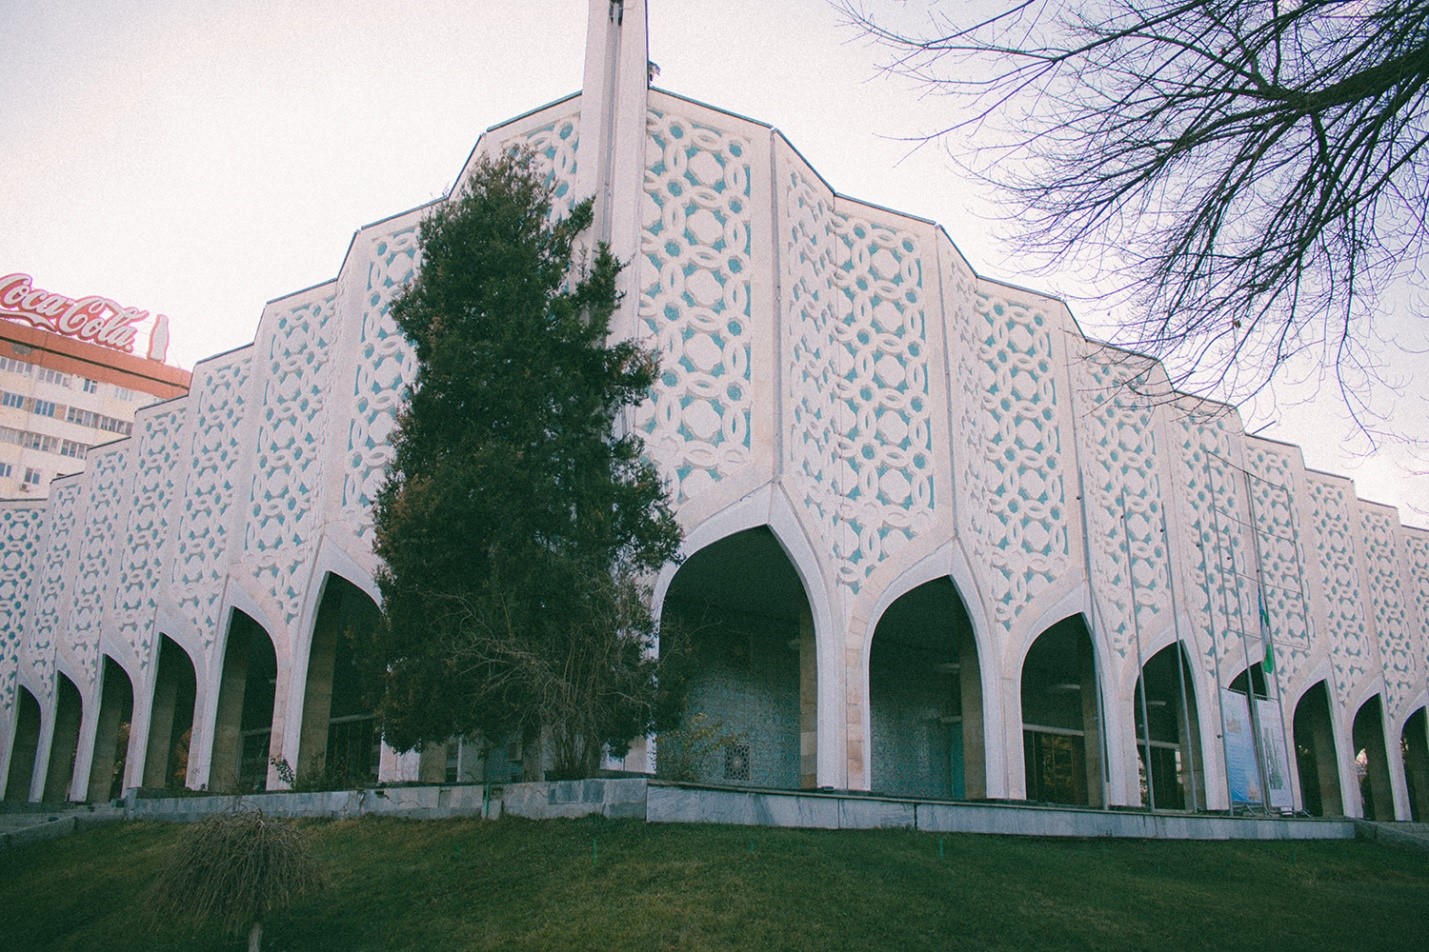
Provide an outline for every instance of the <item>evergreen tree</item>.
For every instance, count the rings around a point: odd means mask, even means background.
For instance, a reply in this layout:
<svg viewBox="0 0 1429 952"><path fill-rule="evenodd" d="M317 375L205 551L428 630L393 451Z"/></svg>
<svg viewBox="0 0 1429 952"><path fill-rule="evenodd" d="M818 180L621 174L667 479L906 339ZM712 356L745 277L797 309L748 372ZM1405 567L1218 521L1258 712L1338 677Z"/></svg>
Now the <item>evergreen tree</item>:
<svg viewBox="0 0 1429 952"><path fill-rule="evenodd" d="M578 237L592 222L592 202L579 203L563 221L551 216L551 191L531 168L529 157L517 155L480 163L462 195L434 211L421 228L423 268L393 306L394 318L414 346L419 369L395 439L395 460L375 506L376 549L386 566L377 579L384 601L382 623L364 655L381 688L378 709L383 733L397 749L419 748L457 734L478 733L492 743L518 735L528 750L541 737L553 755L555 778L590 775L605 743L622 751L625 741L659 728L679 705L649 651L656 632L643 579L675 556L681 538L655 467L641 456L641 440L621 426L622 411L643 399L658 372L653 354L631 341L607 342L620 266L603 243L578 262Z"/></svg>

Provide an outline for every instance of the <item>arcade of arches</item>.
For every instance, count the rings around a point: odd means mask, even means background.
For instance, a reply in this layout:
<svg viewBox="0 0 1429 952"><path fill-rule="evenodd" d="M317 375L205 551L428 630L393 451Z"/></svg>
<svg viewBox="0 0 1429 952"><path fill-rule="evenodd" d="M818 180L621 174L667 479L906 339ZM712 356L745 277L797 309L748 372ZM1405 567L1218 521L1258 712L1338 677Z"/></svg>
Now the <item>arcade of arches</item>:
<svg viewBox="0 0 1429 952"><path fill-rule="evenodd" d="M687 673L690 716L698 715L702 732L675 731L659 739L659 773L706 783L794 789L817 785L818 651L810 601L796 568L771 530L761 527L736 533L695 552L676 571L662 604L662 650L681 653ZM167 634L160 637L145 718L138 718L136 689L123 665L103 654L92 726L77 686L62 672L57 675L52 724L32 691L20 687L4 799L107 799L121 794L131 758L142 787L253 791L274 786L285 720L281 685L289 675L269 632L253 616L234 608L228 621L206 762L190 754L205 704L191 653ZM971 618L953 581L944 576L916 586L891 602L875 623L867 656L869 791L883 796L981 800L989 794L985 668ZM1103 690L1087 621L1077 614L1052 625L1031 643L1018 674L1026 801L1101 807L1110 788ZM300 785L342 789L378 781L381 745L373 713L363 706L351 653L352 638L376 624L379 609L361 587L332 574L324 582L303 664L294 771ZM1410 812L1417 820L1429 814L1429 726L1422 706L1405 723L1396 744L1387 744L1381 698L1365 700L1340 746L1327 686L1322 680L1299 696L1290 719L1299 807L1313 815L1345 815L1346 789L1353 790L1365 816L1384 819L1394 816L1388 754L1399 753ZM1208 789L1200 723L1210 700L1197 697L1187 650L1177 641L1146 660L1132 692L1130 716L1109 721L1132 725L1142 806L1159 810L1204 809L1214 798ZM422 753L411 779L437 783L520 779L522 750L455 739ZM83 778L76 769L85 730L94 737ZM1255 697L1266 697L1266 679L1257 664L1250 669ZM1243 670L1229 687L1245 694L1247 677Z"/></svg>

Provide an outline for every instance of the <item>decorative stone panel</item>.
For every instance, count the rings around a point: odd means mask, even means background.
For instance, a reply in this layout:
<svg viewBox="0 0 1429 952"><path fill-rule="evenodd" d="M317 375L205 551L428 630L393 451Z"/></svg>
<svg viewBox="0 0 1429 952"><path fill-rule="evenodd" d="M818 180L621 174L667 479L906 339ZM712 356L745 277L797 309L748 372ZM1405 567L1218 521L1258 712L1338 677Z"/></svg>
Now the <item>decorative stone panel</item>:
<svg viewBox="0 0 1429 952"><path fill-rule="evenodd" d="M1145 636L1170 623L1164 502L1156 434L1155 404L1146 384L1150 363L1110 349L1092 350L1079 364L1076 376L1078 415L1088 470L1084 475L1094 576L1093 588L1101 611L1103 627L1114 651L1122 658L1138 653L1137 632Z"/></svg>
<svg viewBox="0 0 1429 952"><path fill-rule="evenodd" d="M1210 680L1224 682L1246 667L1248 640L1259 632L1253 586L1247 583L1253 567L1244 529L1249 523L1243 480L1237 464L1235 415L1224 407L1190 408L1179 406L1170 408L1177 419L1183 499L1183 521L1193 548L1185 553L1191 589L1182 596L1205 646L1200 663Z"/></svg>
<svg viewBox="0 0 1429 952"><path fill-rule="evenodd" d="M68 639L63 637L70 610L69 598L73 591L72 572L78 553L79 541L76 529L83 515L85 497L83 484L76 478L53 488L48 504L50 519L50 532L39 577L39 595L36 613L28 626L29 635L21 656L21 666L29 670L31 682L48 698L54 691L53 676L56 651L70 652ZM66 657L73 664L76 676L83 677L87 670L80 656Z"/></svg>
<svg viewBox="0 0 1429 952"><path fill-rule="evenodd" d="M1411 608L1412 634L1411 644L1418 648L1414 659L1417 667L1416 683L1420 687L1429 687L1426 683L1426 674L1429 670L1429 532L1419 529L1399 527L1401 566Z"/></svg>
<svg viewBox="0 0 1429 952"><path fill-rule="evenodd" d="M114 613L116 633L145 665L152 656L153 623L157 609L157 596L164 577L164 556L172 534L172 507L185 461L182 442L184 415L191 402L183 400L162 411L142 417L136 426L137 459L133 497L126 515Z"/></svg>
<svg viewBox="0 0 1429 952"><path fill-rule="evenodd" d="M1316 568L1322 578L1323 606L1329 625L1328 636L1339 704L1343 707L1349 704L1352 691L1372 674L1367 615L1355 554L1352 513L1353 497L1345 483L1323 479L1310 475L1308 479L1311 514L1311 534Z"/></svg>
<svg viewBox="0 0 1429 952"><path fill-rule="evenodd" d="M399 412L416 371L413 349L390 316L391 302L415 275L418 253L417 227L412 226L375 239L362 301L361 328L353 383L354 403L348 426L342 505L343 519L365 544L372 544L372 507L394 454L392 442Z"/></svg>
<svg viewBox="0 0 1429 952"><path fill-rule="evenodd" d="M347 427L341 507L343 521L366 546L373 543L372 508L395 453L392 444L398 417L416 373L414 350L391 317L391 303L414 277L419 266L419 237L417 225L407 225L384 235L374 235L361 302L360 326L356 364L351 378L352 410ZM579 116L576 112L502 140L502 148L529 148L538 164L546 168L546 182L554 188L553 216L568 214L577 170ZM344 380L333 380L333 386L347 386Z"/></svg>
<svg viewBox="0 0 1429 952"><path fill-rule="evenodd" d="M322 484L324 419L330 385L330 363L334 334L334 298L329 296L285 309L275 316L262 358L264 389L258 416L257 453L244 526L244 565L280 608L280 621L291 627L296 624L303 605L307 583L306 568L320 533L319 518L322 508L317 495Z"/></svg>
<svg viewBox="0 0 1429 952"><path fill-rule="evenodd" d="M127 440L117 449L89 454L87 493L88 497L83 542L79 549L76 583L67 639L73 643L86 668L84 675L92 680L96 676L102 629L114 604L118 554L116 550L125 516L124 509L130 495L130 460L133 449L133 440Z"/></svg>
<svg viewBox="0 0 1429 952"><path fill-rule="evenodd" d="M644 258L639 313L641 329L650 335L660 359L661 374L650 399L637 411L636 426L644 435L647 454L661 463L675 503L683 502L751 463L751 246L750 143L746 138L652 109L648 116L641 254Z"/></svg>
<svg viewBox="0 0 1429 952"><path fill-rule="evenodd" d="M573 193L578 165L580 113L573 112L548 122L534 129L502 141L503 149L517 147L529 150L538 165L546 170L546 183L553 188L552 214L559 219L568 214L574 197Z"/></svg>
<svg viewBox="0 0 1429 952"><path fill-rule="evenodd" d="M1275 653L1274 669L1281 685L1295 685L1306 668L1311 653L1307 571L1304 543L1296 501L1297 492L1296 471L1291 459L1281 448L1253 439L1246 449L1256 547L1260 561L1260 587Z"/></svg>
<svg viewBox="0 0 1429 952"><path fill-rule="evenodd" d="M241 438L248 407L245 393L253 364L252 349L216 365L201 365L195 374L195 386L190 397L193 420L193 441L184 492L184 504L178 532L177 556L172 571L172 591L180 613L193 628L205 652L213 646L217 633L224 580L230 555L228 533L238 488L236 484L241 460L255 449Z"/></svg>
<svg viewBox="0 0 1429 952"><path fill-rule="evenodd" d="M964 489L964 507L975 564L986 568L992 621L1006 633L1030 604L1066 573L1070 557L1063 436L1059 427L1059 399L1053 352L1053 321L1045 307L1021 302L1001 293L996 285L985 284L972 292L972 314L960 330L955 387L961 407L959 434L969 442L953 458Z"/></svg>
<svg viewBox="0 0 1429 952"><path fill-rule="evenodd" d="M784 350L788 411L785 466L800 503L810 511L833 558L838 581L854 594L877 565L931 525L935 504L921 239L915 234L837 211L830 195L801 164L784 155L778 185L782 195L786 247L783 254Z"/></svg>
<svg viewBox="0 0 1429 952"><path fill-rule="evenodd" d="M1397 534L1398 521L1393 510L1360 504L1359 511L1362 546L1361 554L1376 636L1380 665L1384 675L1386 691L1386 717L1398 717L1401 707L1423 685L1416 682L1418 669L1411 646L1410 608L1401 578Z"/></svg>
<svg viewBox="0 0 1429 952"><path fill-rule="evenodd" d="M0 713L12 710L15 697L15 676L19 666L25 620L32 607L32 600L38 574L46 511L38 508L0 508Z"/></svg>

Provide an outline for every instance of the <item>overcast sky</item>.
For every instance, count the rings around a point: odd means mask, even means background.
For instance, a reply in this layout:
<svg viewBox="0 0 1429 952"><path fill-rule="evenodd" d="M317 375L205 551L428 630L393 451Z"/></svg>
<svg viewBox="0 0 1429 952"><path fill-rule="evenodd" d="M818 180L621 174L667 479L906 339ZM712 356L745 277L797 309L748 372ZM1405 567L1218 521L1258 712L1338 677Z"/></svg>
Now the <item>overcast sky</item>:
<svg viewBox="0 0 1429 952"><path fill-rule="evenodd" d="M334 0L0 0L7 37L0 73L0 273L29 272L39 286L71 296L98 294L172 318L170 361L190 368L197 359L251 342L265 301L335 277L356 228L444 195L483 129L580 88L587 0L447 0L384 4ZM901 137L936 128L946 106L876 72L878 53L849 33L822 0L651 0L650 49L663 88L771 123L842 193L940 221L979 272L1074 297L1076 275L1024 275L997 242L993 214L935 147L912 153ZM1309 465L1355 477L1361 496L1400 506L1404 522L1429 526L1429 479L1423 453L1397 446L1366 455L1328 394L1309 405L1247 408L1249 430L1275 420L1264 434L1303 445ZM1397 427L1429 440L1423 360L1392 351L1392 373L1408 383L1392 410ZM1408 298L1388 328L1422 344L1422 323L1410 323ZM1079 318L1095 333L1099 316L1075 304Z"/></svg>

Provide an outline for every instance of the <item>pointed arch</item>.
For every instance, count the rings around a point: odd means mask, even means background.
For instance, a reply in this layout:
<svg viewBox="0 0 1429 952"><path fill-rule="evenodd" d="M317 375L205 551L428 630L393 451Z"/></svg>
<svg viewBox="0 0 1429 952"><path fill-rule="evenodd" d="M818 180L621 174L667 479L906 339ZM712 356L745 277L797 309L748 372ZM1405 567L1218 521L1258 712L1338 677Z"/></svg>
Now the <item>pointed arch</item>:
<svg viewBox="0 0 1429 952"><path fill-rule="evenodd" d="M160 634L156 670L150 706L150 713L142 782L145 787L182 790L187 784L190 747L195 719L198 679L192 657L184 648L166 634Z"/></svg>
<svg viewBox="0 0 1429 952"><path fill-rule="evenodd" d="M1022 660L1020 679L1026 797L1034 801L1076 805L1101 806L1104 797L1103 768L1105 752L1101 728L1100 687L1095 647L1086 618L1078 613L1049 627L1032 642Z"/></svg>
<svg viewBox="0 0 1429 952"><path fill-rule="evenodd" d="M1362 703L1353 719L1352 734L1355 759L1360 769L1361 818L1369 820L1393 821L1396 817L1384 732L1384 715L1382 695L1374 694Z"/></svg>
<svg viewBox="0 0 1429 952"><path fill-rule="evenodd" d="M1406 718L1400 737L1400 748L1402 753L1407 795L1411 822L1429 822L1429 717L1424 706L1420 706Z"/></svg>
<svg viewBox="0 0 1429 952"><path fill-rule="evenodd" d="M981 798L988 795L980 657L971 617L952 579L944 574L904 592L880 614L869 644L866 666L869 705L870 789L891 794L950 799Z"/></svg>
<svg viewBox="0 0 1429 952"><path fill-rule="evenodd" d="M1202 747L1197 695L1192 666L1183 642L1173 641L1153 653L1139 671L1132 699L1142 804L1156 809L1195 810L1206 806L1205 761Z"/></svg>
<svg viewBox="0 0 1429 952"><path fill-rule="evenodd" d="M266 789L273 743L278 662L277 652L270 633L250 615L238 608L230 608L223 647L210 747L208 788L216 792L249 792Z"/></svg>
<svg viewBox="0 0 1429 952"><path fill-rule="evenodd" d="M1301 694L1295 706L1293 718L1293 733L1298 774L1303 808L1313 816L1345 816L1339 767L1341 762L1327 681L1320 679Z"/></svg>
<svg viewBox="0 0 1429 952"><path fill-rule="evenodd" d="M42 715L38 700L24 685L18 685L16 693L14 729L9 747L9 761L6 775L5 802L22 803L29 800L34 776L42 727Z"/></svg>
<svg viewBox="0 0 1429 952"><path fill-rule="evenodd" d="M133 720L134 698L133 682L124 667L108 654L102 654L98 716L95 725L95 737L89 774L87 800L94 802L114 799L122 794L131 741L130 733Z"/></svg>
<svg viewBox="0 0 1429 952"><path fill-rule="evenodd" d="M366 637L378 622L379 608L370 595L341 575L329 572L323 579L318 607L307 643L295 773L302 780L341 789L370 785L376 782L380 755L380 737L376 730L375 712L363 704L359 677L352 650L352 639Z"/></svg>
<svg viewBox="0 0 1429 952"><path fill-rule="evenodd" d="M787 788L811 787L817 783L816 750L818 675L812 613L804 581L769 525L740 530L706 545L688 557L672 576L661 601L662 651L676 650L686 657L690 672L687 726L697 715L714 734L717 750L700 740L690 727L661 737L660 772L679 779Z"/></svg>
<svg viewBox="0 0 1429 952"><path fill-rule="evenodd" d="M44 802L62 802L70 798L74 777L84 713L82 696L73 680L63 671L56 671L55 716L52 729L42 797Z"/></svg>

